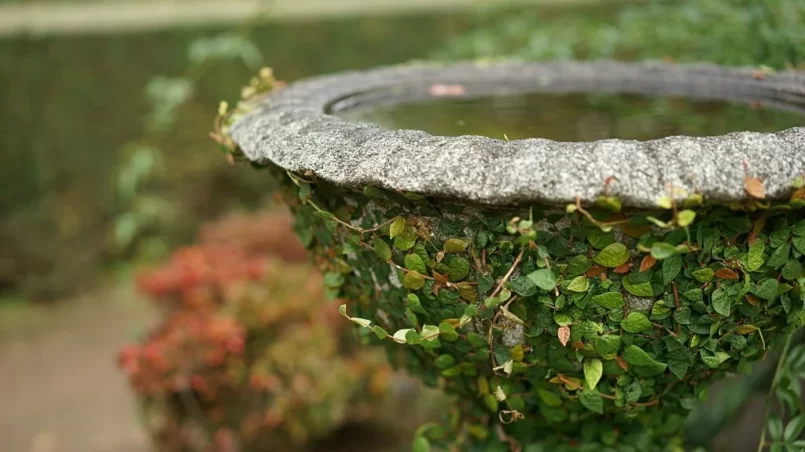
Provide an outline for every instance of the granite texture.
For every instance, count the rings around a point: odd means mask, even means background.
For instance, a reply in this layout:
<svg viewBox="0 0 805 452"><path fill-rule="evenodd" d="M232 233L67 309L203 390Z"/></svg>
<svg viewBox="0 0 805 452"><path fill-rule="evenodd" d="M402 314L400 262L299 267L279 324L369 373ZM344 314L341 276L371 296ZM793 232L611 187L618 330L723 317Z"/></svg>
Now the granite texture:
<svg viewBox="0 0 805 452"><path fill-rule="evenodd" d="M609 139L591 142L558 142L546 139L502 140L476 136L441 137L414 130L391 131L369 123L351 123L330 114L357 104L397 102L428 98L433 84L461 85L464 97L533 92L610 92L681 95L699 98L760 102L767 106L805 113L805 73L787 72L761 76L751 68L723 68L711 65L681 65L601 61L544 63L503 62L499 63L466 62L449 65L415 64L308 79L271 94L254 111L239 119L232 127L232 136L250 161L269 162L296 173L310 172L339 186L362 187L367 185L483 204L509 204L535 202L563 204L580 199L588 203L604 193L607 178L618 179L607 188L610 196L618 196L627 207L650 207L669 194L669 187L702 194L707 201L722 203L747 199L743 184L748 175L763 180L769 199L785 198L791 194L793 181L805 173L805 128L799 127L773 133L740 132L716 137L675 136L649 141Z"/></svg>

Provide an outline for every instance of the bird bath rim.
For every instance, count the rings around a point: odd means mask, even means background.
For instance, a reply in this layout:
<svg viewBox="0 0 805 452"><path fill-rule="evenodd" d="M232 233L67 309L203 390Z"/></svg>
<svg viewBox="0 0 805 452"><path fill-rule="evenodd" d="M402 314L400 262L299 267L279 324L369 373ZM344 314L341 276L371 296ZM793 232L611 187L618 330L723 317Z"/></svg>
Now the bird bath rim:
<svg viewBox="0 0 805 452"><path fill-rule="evenodd" d="M390 130L374 124L349 122L332 114L368 102L405 102L445 95L470 97L538 92L560 93L573 92L681 95L688 97L762 103L774 108L805 113L805 74L792 71L768 74L753 68L729 68L706 64L680 65L654 62L628 63L609 61L532 63L510 62L464 62L452 64L411 64L311 78L292 84L261 99L256 109L236 121L230 132L247 158L258 163L270 162L290 172L314 175L338 186L360 188L368 186L486 205L507 205L529 203L562 204L575 201L592 202L602 195L618 197L625 207L651 208L670 195L680 199L697 192L707 201L723 204L749 199L744 186L747 176L763 180L768 199L783 199L794 191L794 181L805 173L805 127L796 127L774 133L740 132L708 137L673 136L645 141L610 139L586 142L560 142L539 138L509 141L479 136L442 137L415 130Z"/></svg>

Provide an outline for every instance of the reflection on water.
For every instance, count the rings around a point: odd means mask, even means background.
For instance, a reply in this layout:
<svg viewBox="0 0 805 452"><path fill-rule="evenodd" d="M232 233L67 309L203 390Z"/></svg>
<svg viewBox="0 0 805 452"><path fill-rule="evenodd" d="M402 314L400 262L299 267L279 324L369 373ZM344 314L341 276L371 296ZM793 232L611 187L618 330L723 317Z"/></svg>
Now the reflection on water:
<svg viewBox="0 0 805 452"><path fill-rule="evenodd" d="M805 125L804 117L798 114L763 108L759 105L698 100L680 97L661 97L615 94L555 94L533 93L525 95L480 97L476 98L442 97L430 100L393 105L360 106L337 113L346 120L372 122L391 129L417 129L441 136L478 135L499 138L517 139L539 137L562 141L588 141L609 138L645 140L675 135L710 136L745 130L764 132L778 131L786 128Z"/></svg>

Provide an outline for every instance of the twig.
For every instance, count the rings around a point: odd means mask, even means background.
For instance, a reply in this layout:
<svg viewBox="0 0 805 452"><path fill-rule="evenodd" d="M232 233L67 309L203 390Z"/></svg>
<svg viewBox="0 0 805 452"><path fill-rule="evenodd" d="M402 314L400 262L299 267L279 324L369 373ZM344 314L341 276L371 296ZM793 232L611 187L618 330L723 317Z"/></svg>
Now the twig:
<svg viewBox="0 0 805 452"><path fill-rule="evenodd" d="M656 328L663 329L669 334L674 337L678 337L677 333L662 325L657 323L653 323L653 326Z"/></svg>
<svg viewBox="0 0 805 452"><path fill-rule="evenodd" d="M510 452L521 452L521 447L519 443L505 432L501 424L496 424L495 428L499 439L504 442L508 443Z"/></svg>
<svg viewBox="0 0 805 452"><path fill-rule="evenodd" d="M593 224L601 228L607 228L618 225L628 223L628 220L621 220L609 222L603 222L598 220L590 213L582 207L581 202L581 197L577 196L576 199L576 207L578 211L582 214Z"/></svg>
<svg viewBox="0 0 805 452"><path fill-rule="evenodd" d="M354 226L338 218L330 212L322 209L312 201L308 199L307 203L317 211L327 215L330 219L338 223L347 228L362 234L368 233L375 232L392 223L397 219L396 217L383 223L368 229L366 229Z"/></svg>
<svg viewBox="0 0 805 452"><path fill-rule="evenodd" d="M525 249L521 249L520 253L519 253L514 262L508 271L501 280L496 288L491 295L492 298L498 295L509 278L510 278L514 271L521 261L523 257Z"/></svg>

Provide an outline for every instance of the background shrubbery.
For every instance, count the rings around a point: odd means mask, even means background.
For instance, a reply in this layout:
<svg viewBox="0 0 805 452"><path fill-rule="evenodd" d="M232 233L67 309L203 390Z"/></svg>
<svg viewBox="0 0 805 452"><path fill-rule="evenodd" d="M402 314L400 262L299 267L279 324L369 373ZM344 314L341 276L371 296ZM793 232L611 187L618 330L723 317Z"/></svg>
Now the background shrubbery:
<svg viewBox="0 0 805 452"><path fill-rule="evenodd" d="M803 65L805 58L805 3L797 0L698 0L617 2L624 6L617 8L611 3L599 6L598 14L568 14L556 17L536 10L518 11L501 17L493 14L478 14L473 28L467 33L458 35L434 54L440 59L515 57L530 60L557 60L610 58L631 60L668 59L680 62L708 62L726 65L767 66L779 69Z"/></svg>
<svg viewBox="0 0 805 452"><path fill-rule="evenodd" d="M383 424L397 434L414 428L423 416L411 411L405 421L394 419L388 405L396 397L409 397L420 391L388 367L380 350L357 350L352 330L337 313L337 303L325 299L321 276L304 261L304 251L292 232L289 219L283 214L250 215L236 215L204 228L196 245L178 250L166 265L138 276L139 291L148 295L161 311L161 321L141 342L128 346L120 353L120 362L138 396L147 428L158 446L165 450L256 451L297 449L336 430L348 423Z"/></svg>

